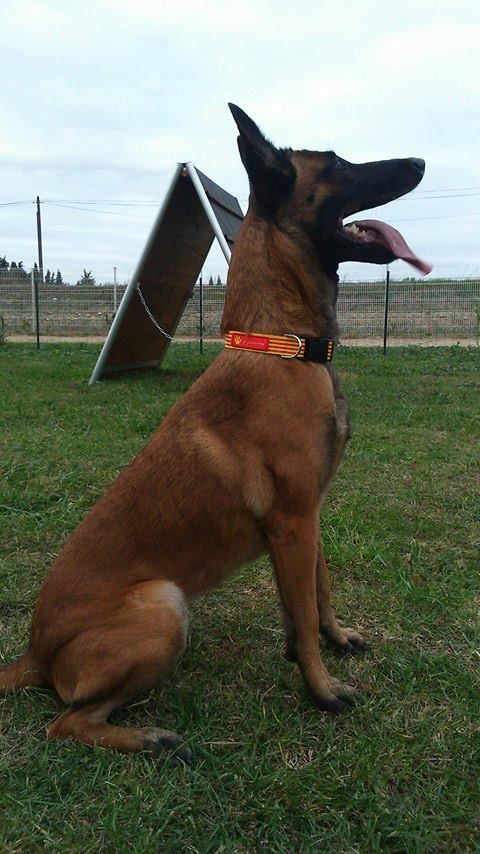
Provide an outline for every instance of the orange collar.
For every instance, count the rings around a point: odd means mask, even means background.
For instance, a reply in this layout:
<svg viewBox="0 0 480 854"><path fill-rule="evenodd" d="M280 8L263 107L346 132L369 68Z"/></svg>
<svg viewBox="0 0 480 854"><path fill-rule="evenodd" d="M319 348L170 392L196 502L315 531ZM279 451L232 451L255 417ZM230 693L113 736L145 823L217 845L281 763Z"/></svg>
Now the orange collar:
<svg viewBox="0 0 480 854"><path fill-rule="evenodd" d="M236 331L229 331L225 337L225 348L277 355L289 360L294 358L321 363L330 362L333 357L334 343L333 339L300 336L289 333L282 335L272 335L257 333L247 333Z"/></svg>

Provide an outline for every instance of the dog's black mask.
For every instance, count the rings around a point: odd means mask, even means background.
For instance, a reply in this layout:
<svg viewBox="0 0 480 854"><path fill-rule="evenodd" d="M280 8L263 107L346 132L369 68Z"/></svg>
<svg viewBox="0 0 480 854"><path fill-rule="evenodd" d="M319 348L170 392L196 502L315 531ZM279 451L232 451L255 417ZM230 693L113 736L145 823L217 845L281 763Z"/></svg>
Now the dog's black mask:
<svg viewBox="0 0 480 854"><path fill-rule="evenodd" d="M414 189L423 178L425 162L417 158L396 159L359 164L353 164L337 156L334 152L298 151L277 148L265 138L255 123L237 106L229 104L239 131L238 140L240 155L249 177L252 203L258 216L273 219L279 228L288 227L289 231L299 228L311 238L323 269L335 269L341 261L356 261L385 264L401 257L425 274L432 268L412 252L399 232L385 223L375 220L361 220L344 225L344 218L359 211L379 206L404 195Z"/></svg>

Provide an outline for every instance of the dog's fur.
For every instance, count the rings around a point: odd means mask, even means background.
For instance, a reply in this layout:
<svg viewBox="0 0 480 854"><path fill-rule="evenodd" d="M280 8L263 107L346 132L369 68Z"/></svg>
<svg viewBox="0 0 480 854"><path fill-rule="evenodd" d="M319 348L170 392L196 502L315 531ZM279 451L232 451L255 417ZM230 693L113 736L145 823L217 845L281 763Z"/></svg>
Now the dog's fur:
<svg viewBox="0 0 480 854"><path fill-rule="evenodd" d="M289 657L296 660L315 703L323 710L340 712L361 698L357 691L330 676L319 655L319 630L342 651L356 652L365 646L358 632L338 624L330 602L328 574L318 530L319 508L341 459L349 431L348 408L333 367L256 353L224 350L166 417L148 445L110 487L66 543L41 589L34 615L29 649L20 659L0 670L0 688L6 690L31 685L51 685L66 708L49 726L48 738L70 738L123 751L147 751L156 756L165 747L187 762L192 756L176 734L157 728L126 728L106 722L114 708L156 685L185 650L188 602L231 575L240 565L268 550L272 559L285 616ZM288 332L336 339L337 265L342 260L390 261L392 256L383 247L355 245L341 231L341 216L385 202L413 188L421 178L421 161L408 160L352 165L330 152L277 150L241 109L230 105L239 130L239 149L251 183L250 206L236 241L229 272L222 330L282 334Z"/></svg>

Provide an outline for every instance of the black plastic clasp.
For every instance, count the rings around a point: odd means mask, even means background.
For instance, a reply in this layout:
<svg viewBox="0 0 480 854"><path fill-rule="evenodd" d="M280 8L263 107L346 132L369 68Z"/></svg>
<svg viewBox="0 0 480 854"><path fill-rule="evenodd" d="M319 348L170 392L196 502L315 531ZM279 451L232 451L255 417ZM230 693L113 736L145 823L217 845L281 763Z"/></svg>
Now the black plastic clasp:
<svg viewBox="0 0 480 854"><path fill-rule="evenodd" d="M305 360L320 363L332 362L334 347L334 341L326 338L321 338L305 337L305 351L304 358Z"/></svg>

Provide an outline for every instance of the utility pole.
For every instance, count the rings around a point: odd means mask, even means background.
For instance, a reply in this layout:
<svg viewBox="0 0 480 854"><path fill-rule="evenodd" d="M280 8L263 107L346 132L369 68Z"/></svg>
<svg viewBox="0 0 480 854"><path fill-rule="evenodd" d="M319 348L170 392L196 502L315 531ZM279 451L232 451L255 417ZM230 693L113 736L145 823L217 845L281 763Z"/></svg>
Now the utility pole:
<svg viewBox="0 0 480 854"><path fill-rule="evenodd" d="M38 194L36 199L37 211L37 234L38 250L39 272L39 280L42 285L43 283L43 259L42 236L41 224L40 201Z"/></svg>

